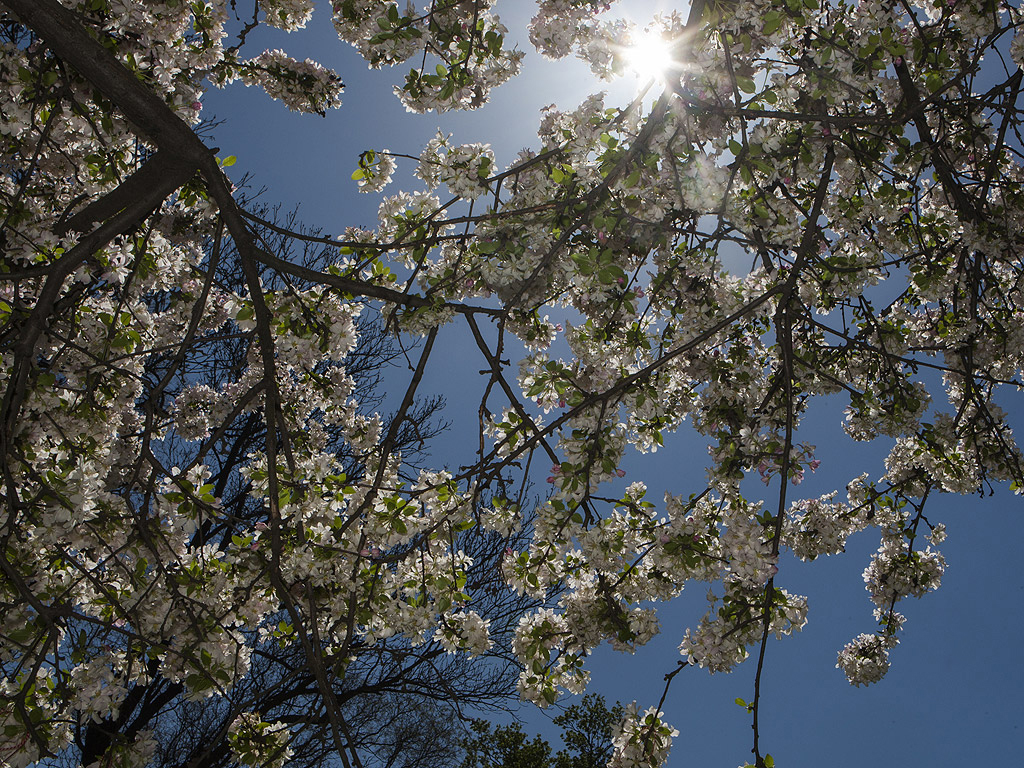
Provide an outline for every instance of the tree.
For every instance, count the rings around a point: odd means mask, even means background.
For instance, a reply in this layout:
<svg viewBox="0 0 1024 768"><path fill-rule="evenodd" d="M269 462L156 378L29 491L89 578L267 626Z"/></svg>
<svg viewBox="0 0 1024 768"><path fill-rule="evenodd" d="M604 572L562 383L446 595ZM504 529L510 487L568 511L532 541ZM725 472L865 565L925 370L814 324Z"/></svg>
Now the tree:
<svg viewBox="0 0 1024 768"><path fill-rule="evenodd" d="M546 768L551 765L551 746L538 735L528 742L527 737L518 723L505 726L499 726L492 731L488 722L479 720L474 722L475 737L465 742L467 753L462 768Z"/></svg>
<svg viewBox="0 0 1024 768"><path fill-rule="evenodd" d="M321 764L333 749L313 670L286 636L294 630L285 611L270 609L259 622L242 629L236 615L253 596L253 584L232 578L228 551L260 553L267 510L246 466L251 455L265 450L268 424L253 407L262 383L245 379L256 336L223 323L226 301L245 286L246 270L236 242L220 223L196 213L206 195L185 190L153 219L129 223L120 255L85 258L100 286L55 329L54 359L42 361L43 389L85 390L85 402L65 403L76 418L89 409L98 421L123 418L119 466L95 477L103 496L123 498L123 507L90 515L53 472L80 471L88 449L62 439L68 466L47 469L46 504L64 505L77 533L44 554L42 577L62 579L69 569L87 574L102 591L96 611L70 610L52 625L38 615L5 638L24 652L41 626L60 626L57 646L44 650L57 694L71 715L58 720L66 748L49 750L86 765L137 758L169 766L211 766L255 759L254 746L263 743L292 763ZM508 637L523 600L496 589L497 566L510 540L498 536L465 538L456 532L453 539L474 563L463 572L464 587L478 592L477 609L495 623L497 647L486 666L462 667L435 640L413 646L404 637L373 645L354 638L343 661L345 674L332 674L329 691L345 721L345 743L364 765L415 766L457 747L450 722L465 705L483 709L500 705L514 693L514 670L507 657ZM381 373L414 348L390 336L373 314L347 311L336 320L352 342L337 350L345 368L317 359L307 373L329 381L349 429L377 428L382 400ZM96 141L115 158L108 169L99 154L82 161L86 172L115 183L125 168L143 168L92 209L99 219L139 194L167 165L126 133L127 147L103 145L109 116L90 116L65 83L42 74L39 81L59 94L51 108L84 115L97 132ZM30 249L24 216L54 193L41 171L31 167L7 179L18 191L5 199L15 292L7 295L7 345L18 342L21 281L33 273L19 269L17 242ZM43 740L29 703L38 676L17 653L5 657L4 725L8 728L4 760L31 760L32 739ZM340 494L364 476L363 456L336 423L316 415L317 400L297 398L307 421L306 437L315 445ZM396 476L408 481L426 444L438 434L439 398L409 398L391 436L393 450L404 455ZM293 215L280 222L275 212L250 206L266 222L247 231L277 257L320 269L337 259L337 250L283 236L274 230L300 231ZM50 118L33 162L74 150L73 127ZM211 653L188 643L203 635L231 637L226 668L210 675ZM190 519L171 532L152 514L155 497L189 510ZM260 264L255 273L263 289L286 300L295 287ZM157 662L175 642L185 655L198 654L197 675ZM44 44L10 22L5 28L12 45L36 55ZM22 539L25 519L38 525L39 507L7 520L5 542ZM75 434L51 401L34 407L53 428ZM142 616L146 603L169 599L180 604L155 622ZM222 592L218 610L202 612L197 597L208 589ZM31 602L4 599L13 617L32 616ZM183 476L178 489L159 487L159 474ZM181 264L166 261L168 247L190 254ZM135 404L135 413L119 414L110 399ZM7 549L5 570L16 578L14 550ZM319 328L325 318L308 315L302 321ZM259 712L274 728L239 712ZM153 349L135 356L144 336ZM11 725L26 712L28 730ZM204 583L200 561L216 582ZM168 549L191 553L182 563ZM62 586L51 597L63 605ZM119 584L112 593L102 578ZM26 467L15 461L14 477ZM64 676L73 667L80 680Z"/></svg>
<svg viewBox="0 0 1024 768"><path fill-rule="evenodd" d="M518 722L493 728L487 721L478 720L473 723L474 736L462 742L466 755L461 768L604 768L612 756L614 728L620 721L624 712L623 706L617 704L609 710L603 697L588 693L579 704L574 704L551 721L561 728L561 737L566 749L560 750L552 757L550 744L538 735L529 741Z"/></svg>
<svg viewBox="0 0 1024 768"><path fill-rule="evenodd" d="M657 632L656 607L694 580L712 583L709 612L686 632L665 689L688 665L724 672L757 655L752 715L754 764L771 765L758 729L766 640L801 629L807 603L784 589L784 549L807 561L843 551L848 536L874 528L881 543L864 573L878 625L839 651L838 664L858 686L883 677L904 620L896 603L939 587L944 526L924 514L929 497L1024 484L1021 457L1000 398L1021 387L1024 266L1019 253L1021 14L1005 2L759 0L705 4L657 20L645 45L663 42L673 54L653 106L606 107L600 97L543 115L540 148L500 171L489 148L438 136L420 154L416 170L426 189L385 198L378 228L320 238L263 221L234 197L222 164L194 131L203 88L239 79L302 111L335 108L342 85L334 73L276 50L242 59L247 35L262 23L292 30L308 21L309 0L261 0L226 48L227 3L4 0L3 97L3 503L3 758L15 766L71 752L90 722L116 721L129 706L165 706L149 684L155 675L215 713L219 760L278 766L302 748L358 766L364 742L344 690L435 643L455 655L484 655L510 633L524 697L544 706L587 687L586 656L603 641L628 650ZM383 0L340 0L331 5L335 28L374 65L414 61L399 97L413 110L475 108L519 66L488 0L437 0L422 12ZM455 470L414 469L399 443L417 421L416 394L446 322L466 324L488 377L480 400L480 442ZM853 477L845 492L800 499L797 486L818 461L798 429L811 403L831 396L847 403L843 430L855 440L892 439L882 475ZM640 34L593 0L541 0L530 38L548 56L578 53L600 74L613 75ZM397 339L424 337L391 418L364 414L346 368L365 306L378 307ZM711 445L707 487L651 501L643 481L618 489L626 450L655 451L686 419ZM263 641L288 651L317 715L301 721L255 709ZM656 707L624 713L611 765L654 765L665 760L674 732ZM178 737L129 728L85 753L105 764L137 765ZM247 453L234 457L245 514L226 511L215 448L245 422ZM511 537L499 570L512 593L476 581L484 532ZM376 147L362 153L354 176L368 193L383 190L396 157ZM550 462L551 495L531 509L519 489L540 462ZM208 333L245 348L235 367L208 370ZM289 256L261 236L261 227L317 248ZM236 273L221 265L216 244L228 236L237 250ZM422 694L450 705L453 694L433 677ZM367 732L390 727L386 709L365 719ZM193 440L179 466L165 460ZM303 740L314 719L322 741ZM285 704L309 710L297 692Z"/></svg>
<svg viewBox="0 0 1024 768"><path fill-rule="evenodd" d="M82 765L93 765L108 751L147 733L156 735L149 761L168 766L227 764L237 738L233 726L240 708L252 709L290 727L289 763L321 764L330 750L313 678L295 648L263 633L248 640L252 650L248 670L222 698L197 700L150 661L141 680L120 680L120 698L104 717L103 696L92 702L75 727L72 748ZM421 766L447 751L454 756L457 742L449 723L462 706L498 706L514 693L514 669L496 654L490 667L461 668L437 642L414 648L396 642L374 648L353 647L345 673L331 682L364 765ZM250 351L252 336L204 330L188 348L172 354L151 355L142 377L152 386L148 398L166 418L174 395L179 428L151 448L162 466L189 466L202 459L211 470L208 484L218 502L217 514L206 517L189 540L189 548L235 544L248 536L247 546L259 546L250 534L266 511L251 493L251 481L241 473L244 458L266 443L265 423L246 410L216 419L218 435L209 436L209 412L194 402L209 405L209 395L232 386ZM380 377L403 352L378 321L360 319L357 345L346 357L345 372L362 410L381 406ZM142 644L126 643L112 630L71 615L65 628L77 658L103 657L113 653L130 658ZM412 405L394 443L411 467L440 429L435 418L443 403L434 397ZM496 592L497 566L508 542L495 536L464 543L475 562L467 578L474 590ZM204 243L204 266L216 262L220 287L232 291L244 282L231 238L216 238ZM291 253L296 243L262 227L255 231L274 253L312 265L327 255L324 249L306 244L301 255ZM348 477L358 480L364 472L350 444L324 431L325 448ZM515 616L508 598L481 601L481 610L501 626ZM153 314L174 312L177 296L147 296ZM286 631L288 616L267 617L276 634ZM263 286L272 287L277 277L261 273ZM276 212L258 211L275 222ZM296 229L294 213L284 223ZM200 431L208 433L201 443L194 438ZM133 607L121 604L118 609L130 613Z"/></svg>

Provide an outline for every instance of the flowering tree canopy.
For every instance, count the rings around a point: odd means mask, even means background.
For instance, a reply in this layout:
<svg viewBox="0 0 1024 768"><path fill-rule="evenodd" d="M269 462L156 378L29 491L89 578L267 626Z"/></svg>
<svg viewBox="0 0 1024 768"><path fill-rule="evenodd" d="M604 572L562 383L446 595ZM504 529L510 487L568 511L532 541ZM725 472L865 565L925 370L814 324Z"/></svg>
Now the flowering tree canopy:
<svg viewBox="0 0 1024 768"><path fill-rule="evenodd" d="M225 0L2 0L0 63L0 249L2 517L0 759L17 768L48 757L129 768L175 753L174 729L156 717L173 697L221 708L216 725L180 765L284 765L306 746L302 730L316 719L345 768L369 760L342 683L429 648L455 659L515 652L521 696L544 706L588 686L587 655L602 642L629 651L658 632L657 608L693 581L710 582L710 607L680 638L680 657L665 686L687 665L725 672L755 655L754 763L770 765L757 727L765 643L804 626L806 600L785 590L784 549L805 560L842 552L848 536L872 528L881 542L863 574L878 622L839 651L838 665L857 686L881 679L903 623L897 603L940 586L944 527L924 514L929 497L1024 481L1021 457L999 400L1020 387L1024 348L1020 99L1024 50L1020 11L1003 0L758 0L705 4L655 19L647 33L671 53L653 98L613 107L594 95L572 110L545 110L539 146L501 169L489 147L438 134L417 158L418 189L383 198L377 227L317 236L289 231L247 209L197 131L203 90L242 80L299 111L322 113L341 104L338 75L276 49L251 56L245 38L261 24L294 30L311 20L312 0L260 0L249 20ZM386 0L334 0L333 26L374 67L412 62L398 96L411 111L478 108L520 65L492 0L435 0L421 8ZM410 460L424 412L416 394L446 323L467 326L485 374L477 445L449 471ZM529 39L547 57L580 56L603 78L621 71L641 33L599 0L539 0ZM845 402L844 432L856 440L891 439L884 467L820 498L800 495L800 481L818 462L796 432L810 404L827 396ZM653 452L686 420L711 445L706 486L649 498L643 481L614 492L627 451ZM354 371L362 317L378 313L399 343L422 336L395 413L387 417L361 402ZM674 733L654 700L627 709L613 736L611 766L654 766L666 759ZM379 146L360 154L354 177L366 193L383 193L396 159ZM303 709L273 717L259 697L298 678ZM535 465L549 465L550 494L534 503L523 489ZM262 672L268 646L289 661L274 677ZM310 244L299 255L272 234ZM493 569L487 545L502 538Z"/></svg>

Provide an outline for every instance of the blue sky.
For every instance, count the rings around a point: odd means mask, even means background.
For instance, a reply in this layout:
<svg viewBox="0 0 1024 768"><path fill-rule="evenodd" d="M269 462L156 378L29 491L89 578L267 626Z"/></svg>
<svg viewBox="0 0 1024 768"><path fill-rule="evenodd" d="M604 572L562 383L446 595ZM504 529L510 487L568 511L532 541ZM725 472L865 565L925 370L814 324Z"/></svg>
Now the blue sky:
<svg viewBox="0 0 1024 768"><path fill-rule="evenodd" d="M810 598L809 623L802 633L768 646L762 726L763 743L781 768L809 768L815 766L1021 764L1024 671L1017 645L1024 629L1024 575L1018 535L1022 502L1004 490L989 498L940 496L929 502L929 519L947 524L949 537L942 547L948 566L939 592L900 604L908 620L887 679L869 688L852 688L834 667L837 651L855 635L875 628L861 574L879 540L871 530L851 538L847 554L806 564L784 555L777 584ZM498 10L527 55L522 76L494 92L491 104L473 113L438 116L408 114L390 91L405 70L370 72L358 54L336 38L322 2L308 31L252 38L251 56L266 47L280 47L299 58L309 56L338 71L346 84L342 107L323 118L292 113L257 90L237 85L204 97L204 116L227 120L213 135L222 155L237 155L232 175L253 174L255 187L268 187L263 202L300 207L300 221L336 234L348 225L374 226L379 197L359 195L350 176L361 150L386 148L415 155L438 128L454 134L459 142L490 142L503 166L523 147L535 144L539 108L550 103L572 109L591 91L606 89L577 61L545 62L526 42L525 28L534 6L526 0L503 0ZM734 703L735 697L752 698L753 661L727 677L687 668L675 681L665 708L667 720L680 730L670 761L671 766L737 766L747 760L752 739L748 715ZM592 659L593 689L609 698L654 705L660 695L663 675L675 667L683 627L695 624L705 609L703 585L695 585L662 614L662 634L631 658L602 648ZM473 431L483 380L476 372L481 366L467 331L451 325L442 336L444 367L434 366L423 385L448 397L453 430L434 445L435 461L456 466L470 459L456 450ZM856 445L840 431L841 403L824 403L808 416L798 438L817 445L821 468L798 491L811 497L842 486L862 470L880 476L886 444ZM684 495L703 488L706 445L684 430L656 454L629 459L627 481L645 479L656 502L666 489ZM625 103L636 83L626 78L610 88L609 103ZM412 162L406 160L389 191L413 187ZM639 20L658 3L630 2L625 4ZM546 717L524 706L527 727L544 727ZM1011 412L1021 413L1021 394L1002 403ZM404 392L406 373L395 370L395 391Z"/></svg>

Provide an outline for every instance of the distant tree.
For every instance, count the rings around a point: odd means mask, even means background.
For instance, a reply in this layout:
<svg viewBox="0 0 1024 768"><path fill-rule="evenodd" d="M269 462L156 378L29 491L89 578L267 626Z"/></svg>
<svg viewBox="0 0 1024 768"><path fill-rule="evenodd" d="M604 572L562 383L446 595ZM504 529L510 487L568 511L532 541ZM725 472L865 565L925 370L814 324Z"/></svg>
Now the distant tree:
<svg viewBox="0 0 1024 768"><path fill-rule="evenodd" d="M475 737L465 742L466 756L461 768L549 768L552 763L551 747L539 734L529 741L520 724L515 723L505 726L492 727L487 721L475 720L472 726Z"/></svg>
<svg viewBox="0 0 1024 768"><path fill-rule="evenodd" d="M555 768L604 768L612 757L614 730L621 721L625 710L619 703L608 709L603 697L595 694L586 694L580 703L569 706L564 712L553 719L553 723L561 728L565 750L559 750L556 756Z"/></svg>
<svg viewBox="0 0 1024 768"><path fill-rule="evenodd" d="M555 717L552 722L561 728L561 737L564 747L553 754L550 744L537 734L530 741L519 723L495 726L485 720L475 720L472 724L473 736L463 741L462 746L466 754L460 768L605 768L612 756L614 732L624 713L623 707L618 704L609 709L603 697L595 694L586 694L580 703L571 705L561 714Z"/></svg>

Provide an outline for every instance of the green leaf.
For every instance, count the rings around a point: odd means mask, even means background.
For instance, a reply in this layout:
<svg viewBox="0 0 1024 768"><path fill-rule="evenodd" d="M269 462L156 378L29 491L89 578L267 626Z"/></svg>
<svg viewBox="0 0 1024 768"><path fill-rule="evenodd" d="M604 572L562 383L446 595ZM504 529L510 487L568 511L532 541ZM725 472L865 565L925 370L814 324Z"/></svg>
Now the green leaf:
<svg viewBox="0 0 1024 768"><path fill-rule="evenodd" d="M753 79L750 77L741 75L737 75L735 79L739 90L745 93L754 93L756 90L756 86Z"/></svg>
<svg viewBox="0 0 1024 768"><path fill-rule="evenodd" d="M781 26L783 18L781 12L773 10L766 13L763 15L764 23L762 30L763 34L768 35L772 34L778 30Z"/></svg>

